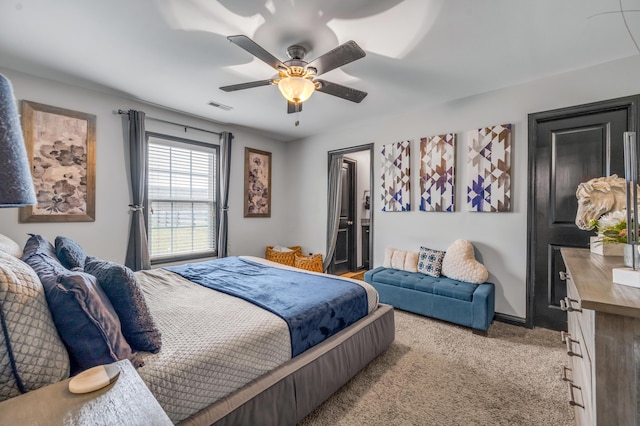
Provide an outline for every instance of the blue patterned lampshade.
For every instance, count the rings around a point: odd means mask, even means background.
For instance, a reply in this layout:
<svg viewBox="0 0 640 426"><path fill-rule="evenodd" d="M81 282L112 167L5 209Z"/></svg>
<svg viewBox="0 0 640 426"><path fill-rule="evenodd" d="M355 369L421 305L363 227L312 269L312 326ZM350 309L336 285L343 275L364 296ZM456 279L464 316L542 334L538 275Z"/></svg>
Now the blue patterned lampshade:
<svg viewBox="0 0 640 426"><path fill-rule="evenodd" d="M37 203L31 174L20 124L14 96L11 84L6 77L0 74L0 207L20 207Z"/></svg>

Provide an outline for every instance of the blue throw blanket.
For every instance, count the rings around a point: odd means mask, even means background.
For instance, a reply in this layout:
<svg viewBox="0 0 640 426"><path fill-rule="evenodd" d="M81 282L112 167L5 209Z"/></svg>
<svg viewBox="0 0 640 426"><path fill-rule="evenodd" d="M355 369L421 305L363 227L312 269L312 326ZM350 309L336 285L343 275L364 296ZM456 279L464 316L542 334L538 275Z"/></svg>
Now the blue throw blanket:
<svg viewBox="0 0 640 426"><path fill-rule="evenodd" d="M191 281L204 286L248 301L279 316L287 322L290 332L293 357L340 331L368 314L368 304L366 291L359 285L340 279L275 268L237 257L226 258L165 268Z"/></svg>

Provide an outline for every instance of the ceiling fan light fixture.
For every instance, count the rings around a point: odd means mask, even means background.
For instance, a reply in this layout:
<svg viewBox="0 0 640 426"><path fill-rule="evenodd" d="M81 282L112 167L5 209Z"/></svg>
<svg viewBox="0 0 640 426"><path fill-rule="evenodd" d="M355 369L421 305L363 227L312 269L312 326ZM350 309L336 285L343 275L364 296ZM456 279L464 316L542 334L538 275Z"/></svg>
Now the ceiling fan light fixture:
<svg viewBox="0 0 640 426"><path fill-rule="evenodd" d="M278 87L283 96L289 101L295 103L301 103L307 100L313 93L316 87L312 81L306 78L293 76L295 77L288 77L280 79L278 83Z"/></svg>

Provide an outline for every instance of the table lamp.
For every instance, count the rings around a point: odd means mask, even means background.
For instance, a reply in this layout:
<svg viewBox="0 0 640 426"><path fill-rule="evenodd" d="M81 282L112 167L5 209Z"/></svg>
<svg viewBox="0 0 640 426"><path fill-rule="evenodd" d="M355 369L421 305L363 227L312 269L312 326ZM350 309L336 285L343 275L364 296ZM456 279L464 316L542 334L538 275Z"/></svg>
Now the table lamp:
<svg viewBox="0 0 640 426"><path fill-rule="evenodd" d="M19 207L37 204L34 188L18 113L11 83L6 77L0 74L0 208L9 207Z"/></svg>

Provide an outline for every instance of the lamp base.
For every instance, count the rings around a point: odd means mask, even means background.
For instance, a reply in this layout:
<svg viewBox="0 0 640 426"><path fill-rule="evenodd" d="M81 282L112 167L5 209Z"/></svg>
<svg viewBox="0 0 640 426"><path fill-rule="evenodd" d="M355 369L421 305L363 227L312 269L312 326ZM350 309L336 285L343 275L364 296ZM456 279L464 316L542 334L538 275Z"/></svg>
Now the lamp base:
<svg viewBox="0 0 640 426"><path fill-rule="evenodd" d="M631 268L613 268L613 283L620 284L640 288L640 270L635 270Z"/></svg>

